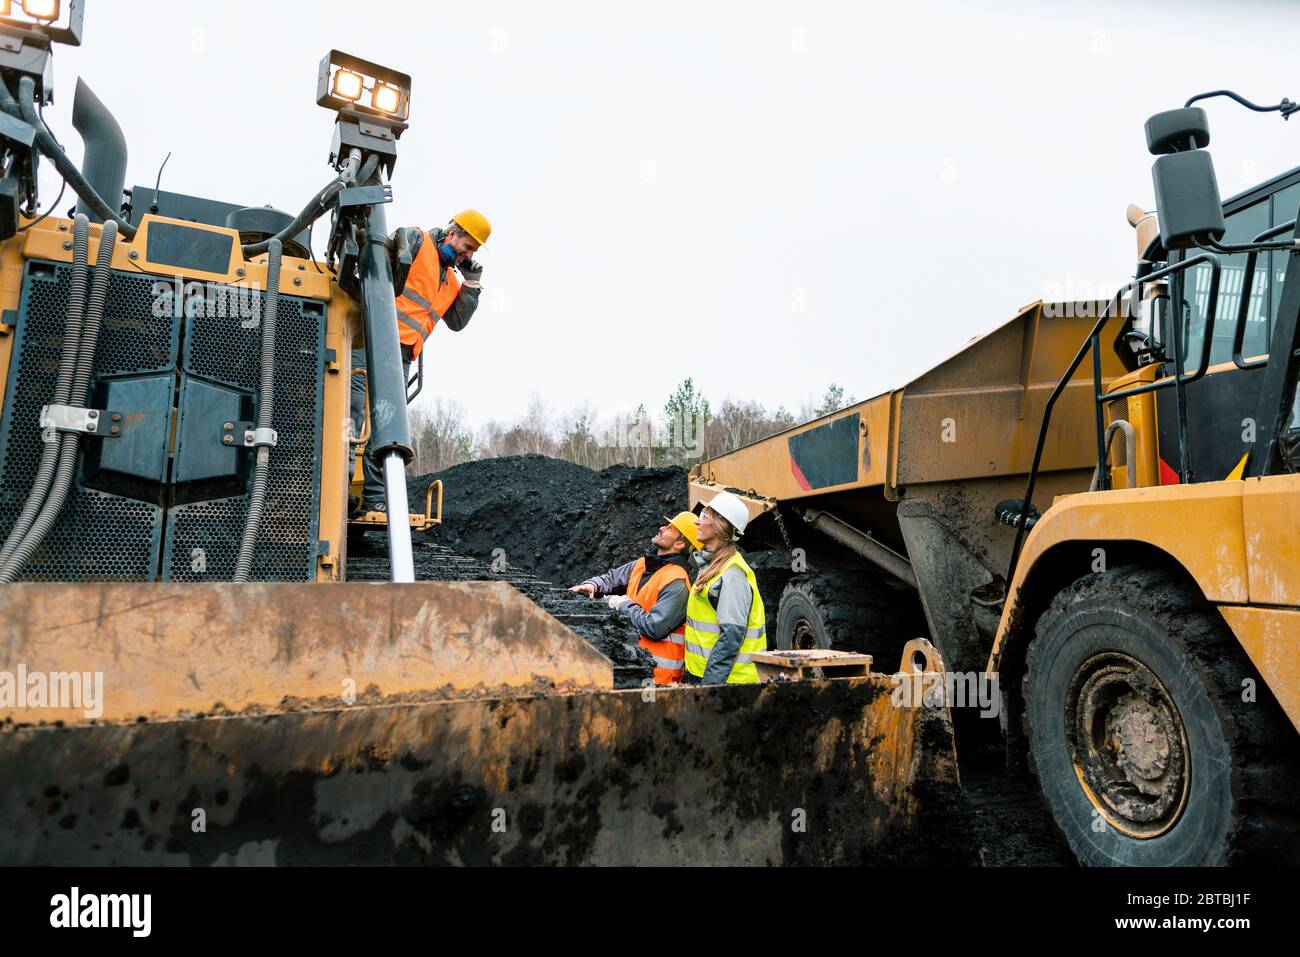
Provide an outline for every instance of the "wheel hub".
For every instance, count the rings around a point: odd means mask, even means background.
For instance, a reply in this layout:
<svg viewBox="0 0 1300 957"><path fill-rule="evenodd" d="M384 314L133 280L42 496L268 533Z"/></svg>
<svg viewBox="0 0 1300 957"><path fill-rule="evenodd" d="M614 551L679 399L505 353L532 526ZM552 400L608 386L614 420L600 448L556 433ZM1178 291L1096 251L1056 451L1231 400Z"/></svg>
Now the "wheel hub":
<svg viewBox="0 0 1300 957"><path fill-rule="evenodd" d="M1066 702L1066 734L1072 762L1091 801L1113 826L1132 837L1149 838L1163 834L1177 822L1185 805L1189 779L1188 754L1185 729L1173 701L1154 674L1139 660L1117 652L1108 652L1091 657L1081 665L1070 686Z"/></svg>
<svg viewBox="0 0 1300 957"><path fill-rule="evenodd" d="M794 624L791 636L791 647L796 650L816 650L819 646L814 626L807 618L799 618Z"/></svg>

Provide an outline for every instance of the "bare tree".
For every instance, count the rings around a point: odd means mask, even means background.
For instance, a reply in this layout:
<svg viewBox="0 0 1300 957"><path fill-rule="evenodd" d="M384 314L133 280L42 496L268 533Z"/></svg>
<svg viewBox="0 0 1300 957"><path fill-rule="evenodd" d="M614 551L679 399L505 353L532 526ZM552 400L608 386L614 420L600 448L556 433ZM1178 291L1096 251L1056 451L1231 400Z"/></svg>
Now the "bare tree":
<svg viewBox="0 0 1300 957"><path fill-rule="evenodd" d="M475 457L474 440L466 420L466 409L458 402L438 396L434 398L431 407L427 402L412 410L410 421L410 432L415 456L412 469L421 474L436 472Z"/></svg>

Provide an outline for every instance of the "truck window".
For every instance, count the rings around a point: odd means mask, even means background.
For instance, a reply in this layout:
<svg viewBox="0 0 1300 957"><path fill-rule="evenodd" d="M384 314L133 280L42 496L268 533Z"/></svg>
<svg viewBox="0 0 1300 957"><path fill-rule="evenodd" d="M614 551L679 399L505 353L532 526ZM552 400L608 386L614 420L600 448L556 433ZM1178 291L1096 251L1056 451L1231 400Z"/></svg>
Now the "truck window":
<svg viewBox="0 0 1300 957"><path fill-rule="evenodd" d="M1300 182L1275 193L1272 198L1273 206L1273 224L1279 224L1294 220L1300 207ZM1271 266L1270 277L1271 297L1269 331L1271 336L1272 325L1276 320L1280 303L1282 287L1286 269L1286 259L1289 254L1285 252L1275 252L1271 254ZM1293 230L1277 238L1281 239L1294 238ZM1267 341L1260 351L1268 351Z"/></svg>
<svg viewBox="0 0 1300 957"><path fill-rule="evenodd" d="M1222 269L1210 364L1231 361L1234 324L1243 293L1246 254L1221 256ZM1184 294L1190 308L1184 312L1186 351L1183 367L1190 372L1197 367L1204 340L1206 307L1209 291L1210 269L1202 267L1195 269L1186 286L1188 292ZM1261 262L1257 266L1251 290L1243 353L1248 356L1267 352L1269 317L1269 281L1271 273ZM1247 243L1271 225L1271 206L1268 198L1226 216L1225 243Z"/></svg>

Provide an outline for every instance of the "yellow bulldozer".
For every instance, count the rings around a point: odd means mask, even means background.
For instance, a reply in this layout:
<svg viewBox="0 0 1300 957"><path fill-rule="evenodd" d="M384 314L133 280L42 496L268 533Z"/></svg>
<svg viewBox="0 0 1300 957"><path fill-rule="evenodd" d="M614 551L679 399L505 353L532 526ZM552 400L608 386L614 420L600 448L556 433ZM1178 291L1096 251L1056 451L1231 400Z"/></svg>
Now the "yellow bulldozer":
<svg viewBox="0 0 1300 957"><path fill-rule="evenodd" d="M39 112L51 100L56 45L81 43L84 4L72 1L42 20L11 4L0 18L0 396L0 864L435 863L755 863L913 860L954 851L926 841L920 822L927 800L945 808L957 801L951 730L943 709L895 709L890 679L879 674L748 688L620 689L614 664L574 631L606 619L577 595L411 539L440 518L440 486L413 513L407 504L407 403L421 386L402 372L393 299L405 252L384 221L400 139L411 113L410 76L335 49L320 61L315 101L333 115L329 181L298 213L139 186L125 191L126 135L87 85L78 82L72 118L86 145L80 168L68 160ZM349 549L349 459L361 449L383 469L389 511L352 529L387 536L382 560ZM48 162L79 199L75 215L37 201L38 169ZM366 370L368 417L359 434L349 415L349 380L357 367ZM321 219L329 223L326 261L312 255L309 230Z"/></svg>
<svg viewBox="0 0 1300 957"><path fill-rule="evenodd" d="M802 568L769 603L769 638L779 647L838 649L890 659L919 621L951 672L996 680L1001 702L997 746L1033 770L1047 807L1076 857L1085 864L1184 865L1296 859L1300 771L1300 407L1295 396L1300 360L1300 248L1295 241L1300 168L1221 203L1208 152L1208 121L1195 96L1183 108L1155 115L1146 125L1159 215L1129 207L1139 249L1135 277L1106 302L1033 303L1008 323L903 387L696 466L690 474L693 505L728 487L745 495L768 546L795 554ZM969 701L953 703L962 772L990 735ZM1294 104L1260 107L1231 93L1213 93L1289 117Z"/></svg>

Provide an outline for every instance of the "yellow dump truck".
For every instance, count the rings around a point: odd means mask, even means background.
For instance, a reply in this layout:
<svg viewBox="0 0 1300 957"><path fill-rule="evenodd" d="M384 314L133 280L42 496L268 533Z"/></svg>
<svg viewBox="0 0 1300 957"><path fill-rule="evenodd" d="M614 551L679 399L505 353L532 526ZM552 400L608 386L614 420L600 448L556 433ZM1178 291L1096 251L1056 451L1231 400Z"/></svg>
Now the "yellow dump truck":
<svg viewBox="0 0 1300 957"><path fill-rule="evenodd" d="M784 550L803 571L791 575L768 622L777 647L841 648L889 657L910 637L908 603L921 604L925 630L954 674L978 672L998 681L1001 730L1012 768L1027 761L1061 832L1081 862L1092 864L1195 864L1295 858L1300 763L1300 454L1296 399L1300 270L1295 234L1300 168L1221 203L1208 155L1206 113L1189 105L1151 118L1147 130L1160 216L1130 207L1139 253L1135 277L1107 303L1033 303L1009 322L903 387L696 466L690 473L693 505L726 488L744 493L755 516L749 545ZM961 759L988 740L988 724L957 707L954 713Z"/></svg>

